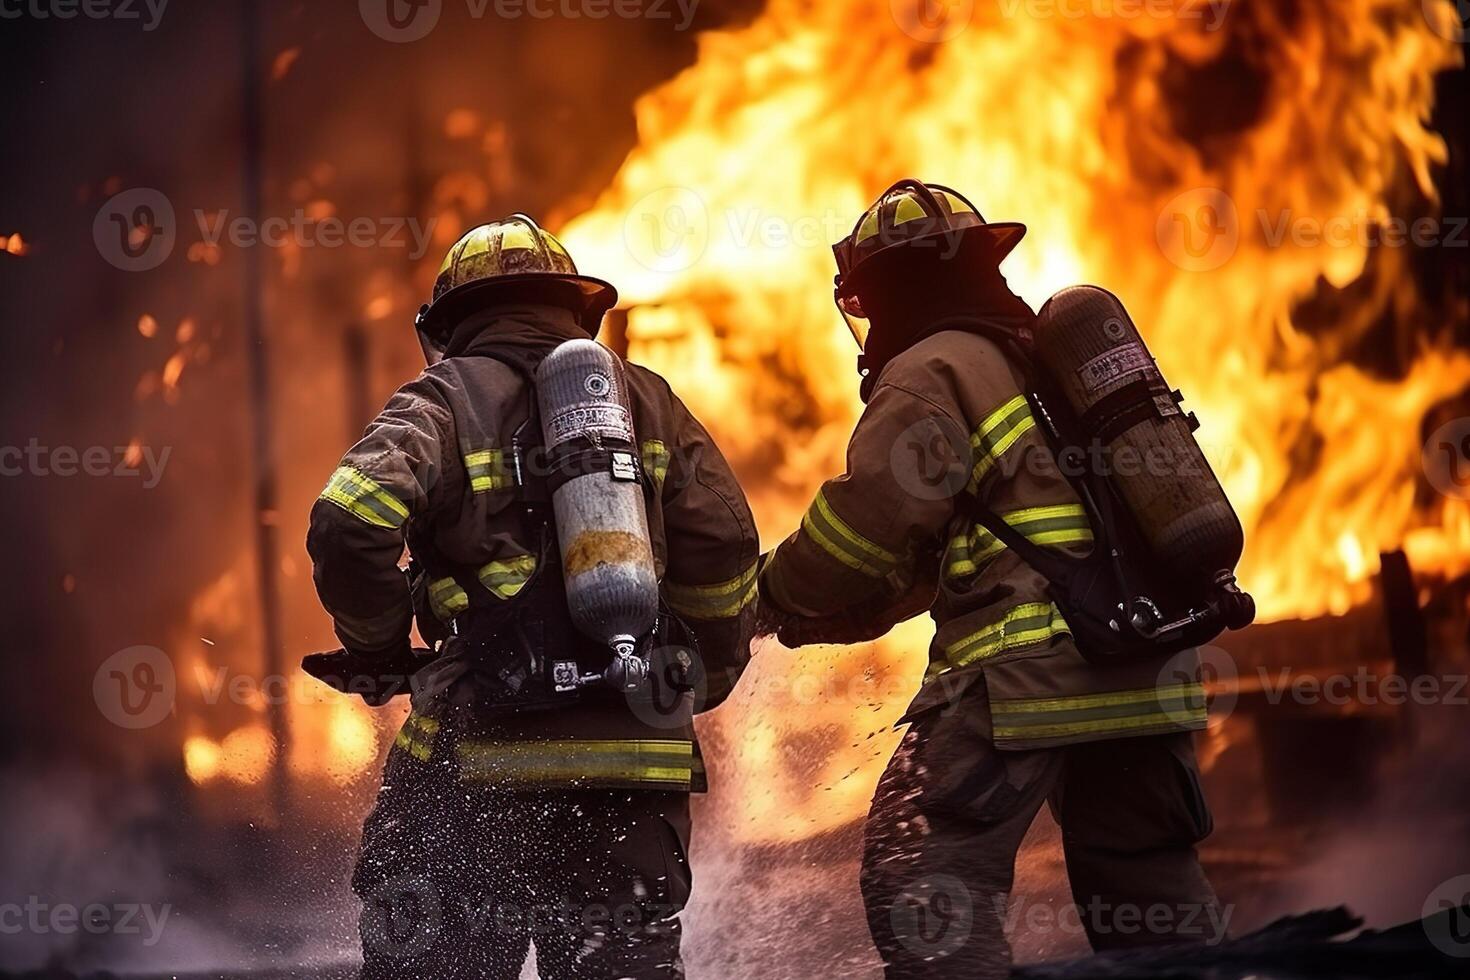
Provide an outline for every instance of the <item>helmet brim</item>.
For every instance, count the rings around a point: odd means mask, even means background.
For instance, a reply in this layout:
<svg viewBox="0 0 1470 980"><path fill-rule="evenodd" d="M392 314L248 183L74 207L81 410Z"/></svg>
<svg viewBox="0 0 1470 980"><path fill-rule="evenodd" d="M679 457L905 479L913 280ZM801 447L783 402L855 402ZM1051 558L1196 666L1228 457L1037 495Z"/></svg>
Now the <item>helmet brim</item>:
<svg viewBox="0 0 1470 980"><path fill-rule="evenodd" d="M846 296L862 288L869 279L880 274L886 257L899 252L909 253L919 248L932 247L944 241L958 241L959 247L966 255L982 259L997 266L1015 249L1027 232L1027 226L1017 222L999 222L971 226L967 228L943 230L901 241L886 246L870 254L855 268L842 278L841 291Z"/></svg>
<svg viewBox="0 0 1470 980"><path fill-rule="evenodd" d="M617 304L617 289L606 281L589 276L539 272L530 272L473 280L450 289L432 303L420 319L419 327L432 338L446 343L455 325L466 316L488 306L517 301L535 301L568 308L577 315L582 328L593 338L598 334L603 316Z"/></svg>

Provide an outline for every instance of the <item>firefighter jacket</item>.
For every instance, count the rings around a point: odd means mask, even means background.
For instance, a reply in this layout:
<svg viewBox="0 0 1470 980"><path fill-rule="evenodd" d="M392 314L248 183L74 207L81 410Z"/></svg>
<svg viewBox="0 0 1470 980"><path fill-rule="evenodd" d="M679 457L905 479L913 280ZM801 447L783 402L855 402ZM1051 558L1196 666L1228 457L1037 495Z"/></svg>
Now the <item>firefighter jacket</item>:
<svg viewBox="0 0 1470 980"><path fill-rule="evenodd" d="M806 641L853 640L849 625L856 622L862 635L878 637L895 623L928 608L936 625L925 684L905 718L951 701L983 679L993 742L1000 748L1022 749L1205 727L1205 705L1194 659L1096 666L1082 659L1042 577L971 517L977 500L1037 544L1085 555L1093 537L1088 516L1052 456L1022 391L1023 379L993 340L972 331L946 330L923 339L884 366L849 444L847 473L823 484L797 531L777 548L761 572L762 596L783 611L817 623L850 624L829 639L819 625Z"/></svg>
<svg viewBox="0 0 1470 980"><path fill-rule="evenodd" d="M513 470L512 439L534 410L528 369L563 341L584 336L571 316L541 307L467 320L453 333L445 358L399 389L332 475L311 513L308 541L317 589L344 647L354 654L388 656L407 649L415 609L408 580L398 565L405 546L421 567L431 616L446 625L469 609L516 602L524 590L534 590L544 526L530 527ZM697 639L701 682L676 710L640 704L618 695L561 708L455 724L451 739L443 714L418 703L398 739L397 747L422 759L453 753L462 778L515 787L520 784L687 790L701 786L701 765L692 730L692 712L716 706L727 696L747 661L756 590L757 534L745 499L718 447L661 377L630 363L626 372L646 479L651 483L648 521L663 603L680 617ZM540 445L539 423L528 424Z"/></svg>

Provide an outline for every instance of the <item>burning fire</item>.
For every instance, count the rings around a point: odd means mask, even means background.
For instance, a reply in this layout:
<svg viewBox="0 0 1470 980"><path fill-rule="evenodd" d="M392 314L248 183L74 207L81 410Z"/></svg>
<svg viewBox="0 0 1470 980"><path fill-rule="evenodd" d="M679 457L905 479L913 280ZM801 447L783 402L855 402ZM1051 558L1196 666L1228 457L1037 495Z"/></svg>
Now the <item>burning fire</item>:
<svg viewBox="0 0 1470 980"><path fill-rule="evenodd" d="M1434 212L1431 167L1446 157L1442 139L1426 127L1437 72L1460 62L1459 50L1416 4L1390 0L1305 0L1286 13L1272 4L1229 4L1216 13L1182 1L1171 16L1067 16L1060 5L947 5L938 23L925 0L836 4L776 0L748 27L701 36L697 63L636 104L640 142L592 209L568 222L563 236L584 267L617 283L629 310L630 356L668 374L733 458L770 476L750 488L767 546L792 529L820 479L837 472L858 405L850 342L831 305L832 243L844 235L875 193L907 174L965 189L991 220L1024 220L1031 234L1004 267L1011 284L1035 307L1066 284L1097 282L1122 295L1165 370L1205 423L1199 435L1248 531L1241 573L1265 620L1343 612L1367 597L1380 549L1405 546L1419 571L1457 573L1470 567L1470 513L1462 501L1416 504L1422 419L1470 380L1470 356L1420 343L1405 378L1385 381L1347 360L1354 341L1385 316L1420 338L1431 333L1402 248L1299 233L1351 219L1368 229ZM743 839L802 838L859 817L895 737L888 729L917 685L927 627L910 623L877 646L793 654L770 642L759 654L750 681L710 734L737 742L732 791L740 806L720 816ZM1353 291L1334 322L1304 330L1297 311L1323 288ZM832 697L801 699L792 692L834 677L856 679Z"/></svg>
<svg viewBox="0 0 1470 980"><path fill-rule="evenodd" d="M901 175L948 183L966 191L992 220L1024 220L1031 234L1004 267L1012 285L1035 307L1066 284L1096 282L1122 295L1169 376L1204 422L1200 436L1248 530L1241 576L1267 620L1344 611L1366 597L1381 549L1404 546L1419 571L1452 574L1470 569L1470 509L1462 502L1416 498L1422 420L1467 384L1470 356L1421 342L1404 377L1388 381L1352 363L1348 352L1385 319L1422 338L1433 332L1402 248L1351 240L1304 243L1297 231L1347 216L1368 227L1435 212L1431 167L1445 158L1443 141L1426 127L1436 73L1459 62L1461 52L1412 0L1301 0L1286 13L1279 5L1179 1L1172 16L1064 12L1066 5L875 0L843 4L772 0L747 26L700 36L697 63L637 102L639 143L593 208L565 223L563 236L585 270L616 282L626 302L631 357L668 375L746 476L767 547L793 528L820 480L838 471L858 411L851 341L831 305L831 246L879 191ZM858 818L897 735L890 729L918 682L928 625L908 622L880 644L790 652L768 642L733 702L703 728L725 797L741 803L705 816L746 841L805 838ZM344 784L369 770L381 741L370 711L354 700L313 692L291 700L291 772ZM443 120L446 139L481 142L486 170L450 170L433 185L435 247L443 248L511 184L504 125L455 108ZM231 713L195 705L183 757L194 782L261 782L275 756L258 703ZM178 648L204 634L247 656L260 642L238 611L252 601L244 558L197 601ZM360 308L373 321L416 301L423 285L372 271ZM175 392L196 339L178 331L179 350L139 385L139 396ZM331 167L321 163L289 196L317 216L330 214ZM1325 324L1300 312L1323 289L1349 291ZM302 250L281 249L281 279L297 279ZM197 244L188 260L216 265L219 251ZM137 325L143 337L168 336L150 316Z"/></svg>
<svg viewBox="0 0 1470 980"><path fill-rule="evenodd" d="M1385 312L1427 336L1404 249L1314 229L1372 228L1422 217L1405 201L1437 199L1428 171L1447 151L1426 125L1434 75L1461 56L1413 2L1302 2L1290 21L1269 4L1230 4L1217 17L1201 3L1180 2L1172 16L1068 16L1060 5L948 5L944 25L925 20L922 0L837 5L777 0L748 28L701 37L699 62L637 103L640 143L594 208L569 223L564 236L584 265L617 282L630 311L632 356L671 374L734 457L770 461L772 485L753 488L764 527L785 534L820 479L837 471L857 405L851 345L832 307L830 250L879 189L908 174L966 189L991 220L1024 220L1031 233L1004 268L1014 287L1035 306L1065 284L1100 283L1123 296L1166 371L1205 423L1199 434L1248 530L1242 573L1266 620L1344 612L1365 597L1380 549L1407 546L1420 570L1454 572L1470 567L1464 505L1416 509L1421 422L1432 406L1466 386L1470 357L1424 346L1404 380L1379 380L1346 359L1345 352ZM1299 330L1293 311L1325 285L1354 291L1356 306L1328 330Z"/></svg>

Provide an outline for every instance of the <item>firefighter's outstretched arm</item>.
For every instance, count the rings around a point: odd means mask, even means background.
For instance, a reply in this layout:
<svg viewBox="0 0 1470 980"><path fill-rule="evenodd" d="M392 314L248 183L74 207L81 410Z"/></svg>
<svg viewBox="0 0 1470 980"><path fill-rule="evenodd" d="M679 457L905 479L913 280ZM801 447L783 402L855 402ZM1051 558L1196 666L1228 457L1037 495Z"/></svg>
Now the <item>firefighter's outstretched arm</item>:
<svg viewBox="0 0 1470 980"><path fill-rule="evenodd" d="M314 562L313 577L320 599L333 620L336 634L349 654L386 659L408 652L413 610L407 581L399 568L408 520L428 510L444 469L446 448L454 447L453 418L432 377L424 375L400 388L335 470L312 510L306 547Z"/></svg>
<svg viewBox="0 0 1470 980"><path fill-rule="evenodd" d="M928 609L934 596L938 553L956 505L943 477L946 454L962 452L953 433L964 431L954 410L897 377L878 386L847 447L847 473L823 484L796 531L769 556L760 575L762 603L768 607L762 620L780 627L781 640L793 645L812 642L852 642L879 637L895 624Z"/></svg>
<svg viewBox="0 0 1470 980"><path fill-rule="evenodd" d="M673 406L678 425L677 445L647 461L661 490L668 554L663 589L667 602L690 626L697 638L708 686L702 709L717 707L728 696L746 666L754 627L754 606L759 545L757 530L745 497L729 465L705 429L675 397Z"/></svg>

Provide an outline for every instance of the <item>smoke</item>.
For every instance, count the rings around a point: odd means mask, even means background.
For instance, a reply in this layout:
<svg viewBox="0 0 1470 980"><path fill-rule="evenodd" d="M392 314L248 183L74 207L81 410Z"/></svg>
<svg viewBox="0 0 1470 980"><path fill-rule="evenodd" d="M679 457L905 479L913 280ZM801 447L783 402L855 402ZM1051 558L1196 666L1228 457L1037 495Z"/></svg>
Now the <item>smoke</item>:
<svg viewBox="0 0 1470 980"><path fill-rule="evenodd" d="M165 781L132 773L99 774L72 768L12 768L0 773L0 795L7 803L0 820L0 920L0 969L52 968L75 971L176 972L340 963L354 956L356 908L343 879L351 847L347 841L324 842L308 830L291 842L252 825L221 828L201 819L184 794L159 788ZM335 850L343 861L322 860Z"/></svg>

